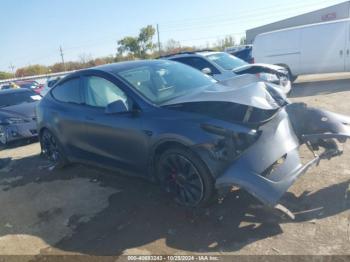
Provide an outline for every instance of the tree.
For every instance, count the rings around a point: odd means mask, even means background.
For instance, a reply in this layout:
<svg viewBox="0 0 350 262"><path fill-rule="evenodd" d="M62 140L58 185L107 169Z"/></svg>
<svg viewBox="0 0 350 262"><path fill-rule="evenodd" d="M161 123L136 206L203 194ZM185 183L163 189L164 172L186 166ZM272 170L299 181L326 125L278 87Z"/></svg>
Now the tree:
<svg viewBox="0 0 350 262"><path fill-rule="evenodd" d="M0 80L5 79L9 79L14 77L14 75L12 73L0 71Z"/></svg>
<svg viewBox="0 0 350 262"><path fill-rule="evenodd" d="M166 43L164 49L165 52L168 53L173 53L175 49L176 50L181 48L181 46L180 42L173 39L169 39Z"/></svg>
<svg viewBox="0 0 350 262"><path fill-rule="evenodd" d="M119 44L117 51L118 49L119 54L123 55L125 53L130 53L135 56L139 56L140 54L140 48L138 43L138 39L135 37L126 37L118 41L118 46Z"/></svg>
<svg viewBox="0 0 350 262"><path fill-rule="evenodd" d="M234 37L230 36L227 36L223 39L219 39L217 43L217 48L221 50L224 50L226 48L231 47L235 45L235 41Z"/></svg>
<svg viewBox="0 0 350 262"><path fill-rule="evenodd" d="M149 51L153 51L153 50L155 47L155 45L152 40L153 40L153 36L155 35L155 28L151 25L146 26L148 27L142 28L141 27L140 33L138 37L138 41L140 48L141 53L141 58L146 58L147 52Z"/></svg>
<svg viewBox="0 0 350 262"><path fill-rule="evenodd" d="M153 42L153 37L155 33L155 28L151 25L149 25L141 29L139 35L136 37L128 36L118 41L118 54L122 56L126 54L127 55L131 54L134 57L143 58L147 58L147 55L151 52L152 52L155 46Z"/></svg>
<svg viewBox="0 0 350 262"><path fill-rule="evenodd" d="M48 67L42 65L38 65L38 64L36 65L32 65L25 67L24 67L17 69L16 74L16 76L22 77L23 76L29 76L45 74L48 72Z"/></svg>
<svg viewBox="0 0 350 262"><path fill-rule="evenodd" d="M246 43L246 37L244 36L242 37L241 37L240 41L240 45L245 45Z"/></svg>
<svg viewBox="0 0 350 262"><path fill-rule="evenodd" d="M79 62L84 65L85 63L86 65L89 61L93 60L92 55L90 54L83 53L78 56L79 58Z"/></svg>

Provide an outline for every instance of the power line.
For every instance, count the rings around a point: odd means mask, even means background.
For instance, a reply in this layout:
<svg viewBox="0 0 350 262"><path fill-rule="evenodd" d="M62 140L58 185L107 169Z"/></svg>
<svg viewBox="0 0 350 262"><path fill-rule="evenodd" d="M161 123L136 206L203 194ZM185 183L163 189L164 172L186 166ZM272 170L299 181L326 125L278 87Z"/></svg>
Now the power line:
<svg viewBox="0 0 350 262"><path fill-rule="evenodd" d="M247 10L246 12L241 12L233 18L226 18L221 15L215 15L190 19L173 20L172 22L166 22L162 23L162 29L165 24L165 30L162 30L162 33L166 33L182 31L187 31L196 30L196 32L202 32L201 28L206 29L214 27L229 25L237 23L241 23L247 22L258 21L271 20L271 13L275 10L282 10L276 13L282 14L290 11L291 8L298 9L310 6L313 6L317 3L299 4L305 1L303 0L301 1L296 1L291 5L283 5L265 6L264 8L254 9ZM189 39L177 40L186 42L198 40L219 38L218 37L237 34L236 35L244 34L244 31L239 33L229 33L224 35L220 35L209 37L204 37ZM85 46L92 46L99 45L102 39L98 40L94 39L94 43L90 44L81 45L65 48L65 52L72 50L81 48ZM161 51L159 34L159 24L158 27L157 33L158 39L158 50ZM64 66L64 56L63 51L60 45L60 54L62 62ZM322 3L335 3L335 1L328 1L318 1L317 4ZM204 20L209 23L204 24L200 20ZM44 56L39 60L49 57L49 55ZM188 24L188 21L194 21L190 24ZM38 61L39 59L34 59L31 61ZM264 10L268 10L268 13L265 13ZM297 5L294 3L298 3Z"/></svg>
<svg viewBox="0 0 350 262"><path fill-rule="evenodd" d="M213 21L210 22L203 25L203 23L191 23L191 25L182 24L184 25L177 27L166 27L171 29L169 29L163 30L163 32L170 32L187 31L193 29L197 29L211 27L221 25L230 25L230 24L246 22L257 21L261 22L262 19L266 18L271 19L271 15L270 13L266 13L259 16L255 15L243 15L235 16L235 18L225 19L220 19ZM286 8L287 7L283 6L278 8L280 9L279 14L288 13L290 13L290 10L284 8ZM305 8L307 6L315 6L310 4L305 4L307 5L303 5L296 8L297 9ZM328 1L323 1L324 3Z"/></svg>
<svg viewBox="0 0 350 262"><path fill-rule="evenodd" d="M283 9L298 8L311 6L315 6L316 2L319 5L324 3L331 4L341 2L338 0L329 0L319 1L311 3L310 2L306 4L304 0L298 0L300 1L296 1L292 2L294 3L281 5L279 0L277 5L275 4L261 8L251 9L244 11L240 12L238 16L235 16L235 18L242 17L251 16L255 16L265 12L263 11L269 11L269 13ZM161 22L161 24L168 27L181 25L190 23L192 24L197 22L203 22L200 20L204 20L206 21L210 19L217 18L217 17L221 18L229 16L231 17L235 14L220 13L222 14L218 14L207 16L194 18L177 20L167 21ZM317 7L318 9L323 7Z"/></svg>

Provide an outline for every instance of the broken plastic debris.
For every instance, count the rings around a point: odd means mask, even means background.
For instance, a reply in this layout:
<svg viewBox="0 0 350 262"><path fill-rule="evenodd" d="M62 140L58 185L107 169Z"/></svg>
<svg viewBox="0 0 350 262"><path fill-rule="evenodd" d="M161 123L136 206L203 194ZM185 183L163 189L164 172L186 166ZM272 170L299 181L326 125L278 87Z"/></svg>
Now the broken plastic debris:
<svg viewBox="0 0 350 262"><path fill-rule="evenodd" d="M278 253L280 253L280 250L276 248L273 247L272 250Z"/></svg>
<svg viewBox="0 0 350 262"><path fill-rule="evenodd" d="M214 241L216 242L214 242L207 246L210 248L214 248L218 246L218 242Z"/></svg>
<svg viewBox="0 0 350 262"><path fill-rule="evenodd" d="M283 213L283 214L288 216L290 219L294 220L295 218L294 214L288 209L284 206L280 204L277 204L274 208L279 211Z"/></svg>

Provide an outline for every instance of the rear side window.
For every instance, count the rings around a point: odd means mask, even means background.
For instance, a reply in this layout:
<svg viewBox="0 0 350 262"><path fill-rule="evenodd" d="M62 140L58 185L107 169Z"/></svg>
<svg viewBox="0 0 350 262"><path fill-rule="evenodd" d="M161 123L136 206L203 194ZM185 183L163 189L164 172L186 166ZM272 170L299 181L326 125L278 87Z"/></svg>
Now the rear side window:
<svg viewBox="0 0 350 262"><path fill-rule="evenodd" d="M205 68L210 68L213 75L214 74L220 74L220 72L210 63L204 59L199 57L188 57L184 58L176 58L171 60L177 61L195 68L199 70L201 70Z"/></svg>
<svg viewBox="0 0 350 262"><path fill-rule="evenodd" d="M80 94L80 78L76 78L69 80L57 86L52 90L52 94L55 99L62 102L72 103L76 103L78 104L82 103L81 95Z"/></svg>

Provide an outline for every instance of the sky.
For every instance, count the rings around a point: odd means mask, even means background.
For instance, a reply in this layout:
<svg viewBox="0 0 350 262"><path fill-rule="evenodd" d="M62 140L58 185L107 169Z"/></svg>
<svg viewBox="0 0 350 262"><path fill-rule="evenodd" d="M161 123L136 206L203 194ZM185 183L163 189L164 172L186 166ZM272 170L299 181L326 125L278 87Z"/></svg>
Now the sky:
<svg viewBox="0 0 350 262"><path fill-rule="evenodd" d="M126 36L136 36L141 28L147 25L159 25L160 41L164 44L170 39L180 41L181 45L204 47L226 36L233 36L239 41L240 37L245 35L245 30L279 20L342 2L345 0L216 0L0 0L0 71L11 71L12 65L16 69L23 66L38 64L49 65L61 61L59 48L62 47L65 61L77 61L82 56L88 56L95 57L113 55L117 52L117 41Z"/></svg>

